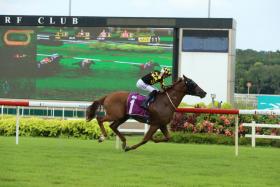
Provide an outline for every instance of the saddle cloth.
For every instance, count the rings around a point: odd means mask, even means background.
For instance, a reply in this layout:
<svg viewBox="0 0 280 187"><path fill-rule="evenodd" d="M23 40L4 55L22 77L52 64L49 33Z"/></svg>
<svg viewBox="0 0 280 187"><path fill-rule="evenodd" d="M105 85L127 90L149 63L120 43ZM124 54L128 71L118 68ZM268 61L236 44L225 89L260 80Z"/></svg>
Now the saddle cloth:
<svg viewBox="0 0 280 187"><path fill-rule="evenodd" d="M145 96L138 94L140 93L133 92L129 94L127 101L127 114L131 116L147 118L149 117L148 111L142 108L141 105L144 100L145 100Z"/></svg>

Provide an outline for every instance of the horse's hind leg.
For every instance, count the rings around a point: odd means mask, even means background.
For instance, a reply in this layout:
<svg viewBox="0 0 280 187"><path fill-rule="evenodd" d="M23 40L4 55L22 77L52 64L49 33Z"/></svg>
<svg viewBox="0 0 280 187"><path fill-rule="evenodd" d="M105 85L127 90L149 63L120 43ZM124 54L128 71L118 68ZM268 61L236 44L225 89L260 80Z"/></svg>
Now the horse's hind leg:
<svg viewBox="0 0 280 187"><path fill-rule="evenodd" d="M119 132L118 127L128 119L126 116L125 118L124 118L120 120L114 121L110 126L110 127L121 140L122 142L122 148L125 149L126 145L126 138Z"/></svg>
<svg viewBox="0 0 280 187"><path fill-rule="evenodd" d="M106 136L107 138L107 133L104 127L103 122L106 121L107 121L107 116L101 117L97 116L99 117L96 118L99 126L101 130L102 135L100 136L98 140L99 142L103 142L105 138Z"/></svg>
<svg viewBox="0 0 280 187"><path fill-rule="evenodd" d="M158 130L159 126L155 126L151 125L148 131L145 135L142 141L141 142L130 147L126 147L125 150L126 151L127 151L138 148L140 146L146 143L151 139L152 139L152 137L157 130Z"/></svg>
<svg viewBox="0 0 280 187"><path fill-rule="evenodd" d="M170 137L167 127L168 126L160 126L160 129L164 136L164 137L160 139L152 138L152 139L155 143L164 142L165 142L169 141Z"/></svg>

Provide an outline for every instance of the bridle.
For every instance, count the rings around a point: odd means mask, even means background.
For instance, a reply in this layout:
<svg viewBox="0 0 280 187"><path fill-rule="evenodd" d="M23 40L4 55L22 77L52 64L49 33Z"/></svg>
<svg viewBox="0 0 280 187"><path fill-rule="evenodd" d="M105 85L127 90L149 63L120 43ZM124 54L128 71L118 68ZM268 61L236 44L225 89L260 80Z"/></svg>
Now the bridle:
<svg viewBox="0 0 280 187"><path fill-rule="evenodd" d="M167 91L165 92L170 102L175 110L175 112L177 108L176 108L169 95Z"/></svg>
<svg viewBox="0 0 280 187"><path fill-rule="evenodd" d="M177 108L174 104L172 100L167 91L165 92L169 100L169 101L176 112ZM188 83L190 84L188 85L185 83L188 88L188 86L191 87L195 87L196 86L194 82L190 79L188 79L187 82ZM180 80L185 82L185 80L184 79Z"/></svg>

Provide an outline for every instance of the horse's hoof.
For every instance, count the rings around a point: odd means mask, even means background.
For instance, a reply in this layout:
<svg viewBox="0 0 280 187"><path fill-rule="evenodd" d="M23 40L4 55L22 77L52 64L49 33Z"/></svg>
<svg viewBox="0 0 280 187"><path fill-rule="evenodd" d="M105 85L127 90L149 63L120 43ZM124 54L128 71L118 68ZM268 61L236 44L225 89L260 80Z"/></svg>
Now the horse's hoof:
<svg viewBox="0 0 280 187"><path fill-rule="evenodd" d="M128 146L127 145L124 149L125 152L132 150L130 149L132 148Z"/></svg>
<svg viewBox="0 0 280 187"><path fill-rule="evenodd" d="M122 143L122 149L125 150L126 146L127 148L126 144L127 143Z"/></svg>
<svg viewBox="0 0 280 187"><path fill-rule="evenodd" d="M105 139L105 137L101 136L100 138L99 136L98 142L100 143L104 141Z"/></svg>

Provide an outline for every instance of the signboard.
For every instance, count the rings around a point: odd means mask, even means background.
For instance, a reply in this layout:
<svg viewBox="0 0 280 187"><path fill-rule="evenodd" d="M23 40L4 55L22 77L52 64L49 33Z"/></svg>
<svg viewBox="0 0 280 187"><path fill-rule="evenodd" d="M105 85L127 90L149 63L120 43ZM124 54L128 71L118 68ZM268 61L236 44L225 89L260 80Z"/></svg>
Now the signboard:
<svg viewBox="0 0 280 187"><path fill-rule="evenodd" d="M276 109L280 109L280 97L279 95L277 96L257 96L258 105L258 109L268 109L272 110Z"/></svg>

